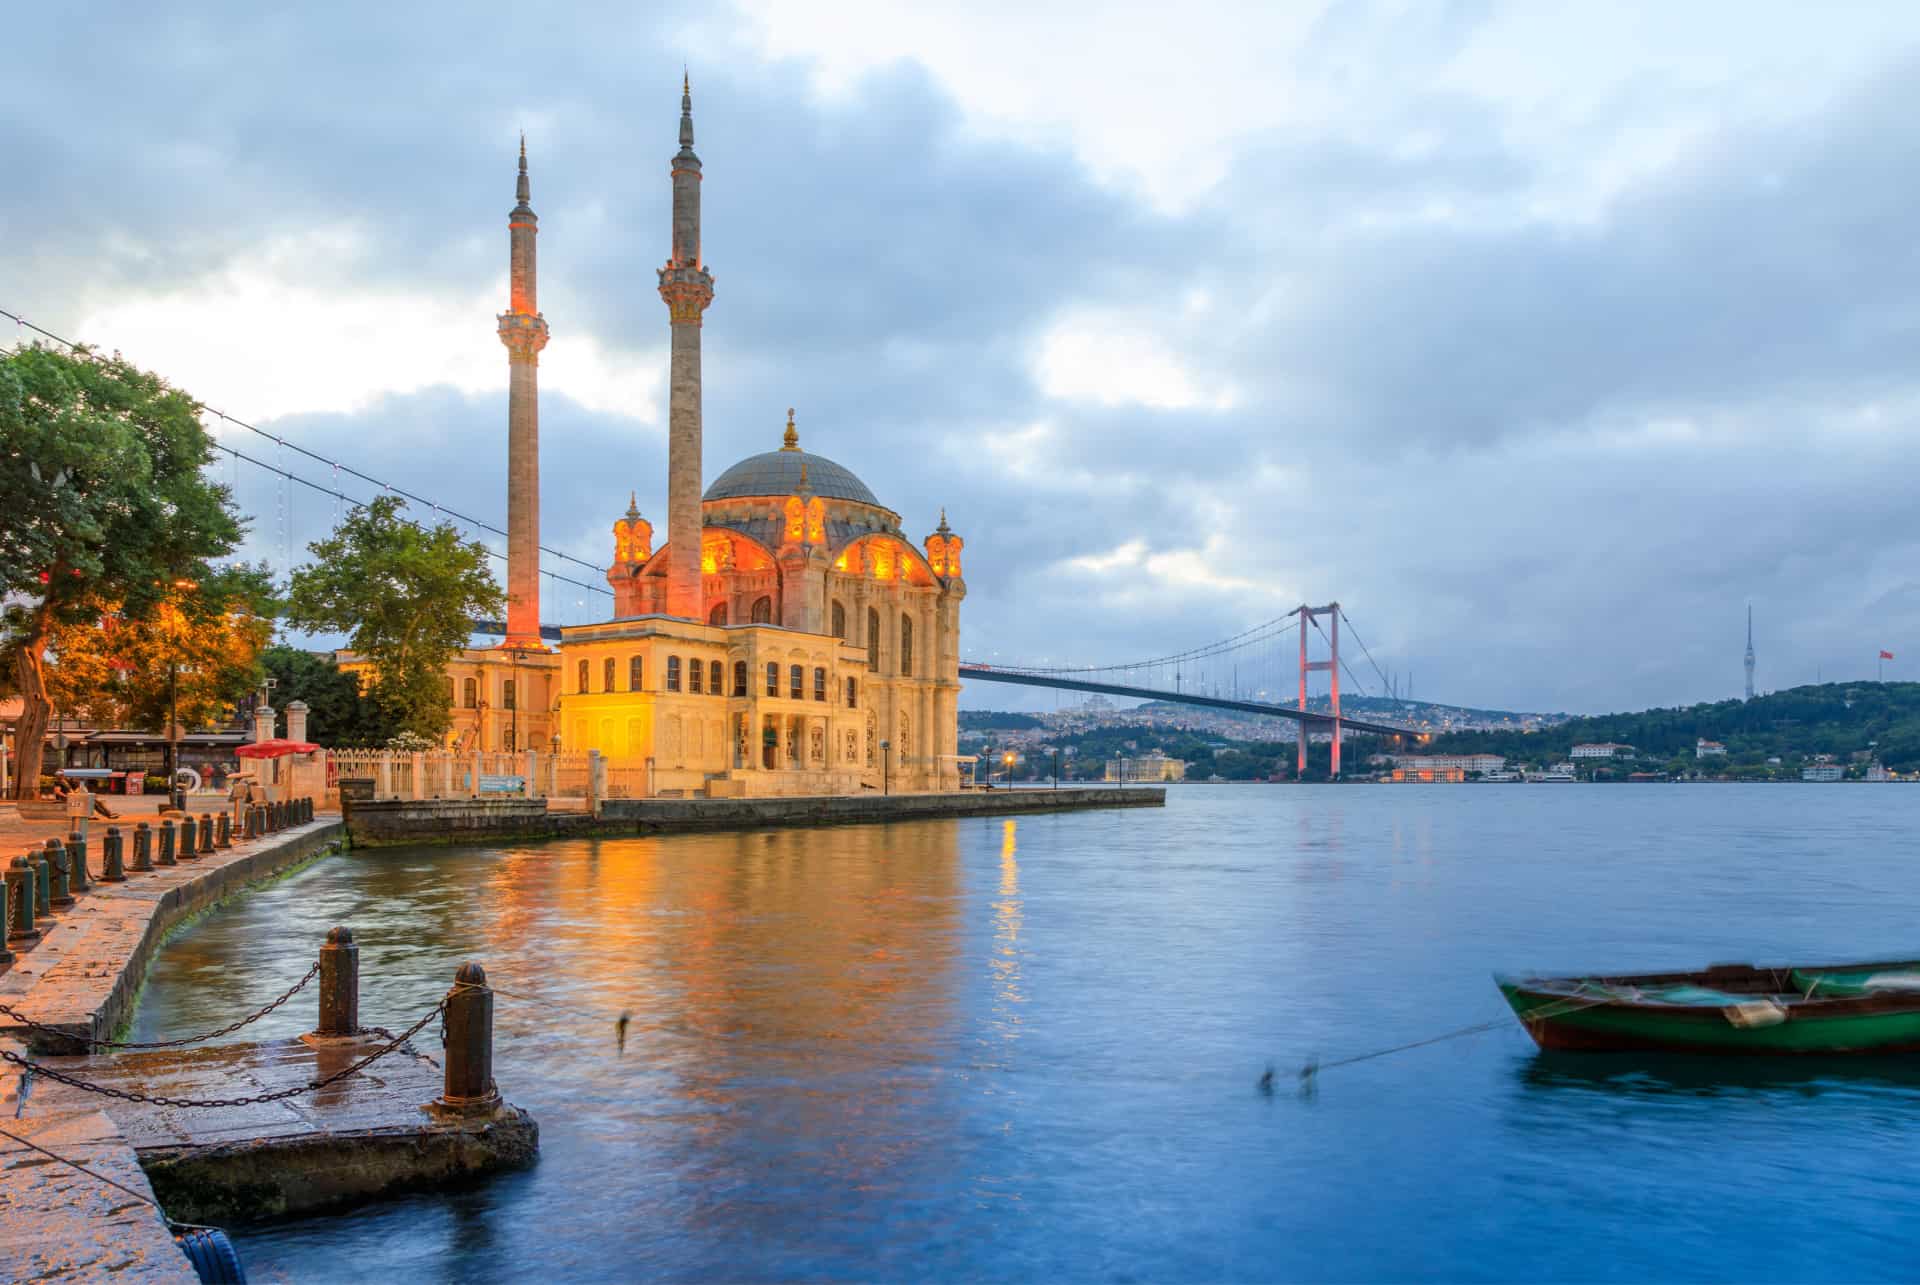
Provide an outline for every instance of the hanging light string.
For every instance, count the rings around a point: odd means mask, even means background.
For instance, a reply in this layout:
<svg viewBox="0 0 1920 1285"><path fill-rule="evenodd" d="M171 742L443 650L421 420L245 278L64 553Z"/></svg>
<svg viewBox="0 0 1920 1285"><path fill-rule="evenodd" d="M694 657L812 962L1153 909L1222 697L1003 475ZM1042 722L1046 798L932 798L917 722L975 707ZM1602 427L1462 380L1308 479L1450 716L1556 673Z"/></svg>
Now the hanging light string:
<svg viewBox="0 0 1920 1285"><path fill-rule="evenodd" d="M421 496L383 481L340 461L321 455L202 402L194 401L196 409L255 434L318 463L331 466L337 474L343 471L382 490L429 507L473 528L504 538L509 535L506 530L438 504ZM0 316L14 321L17 328L25 328L74 352L80 348L79 344L27 320L18 314L0 307ZM540 552L604 575L606 568L541 544ZM602 587L598 592L610 593Z"/></svg>

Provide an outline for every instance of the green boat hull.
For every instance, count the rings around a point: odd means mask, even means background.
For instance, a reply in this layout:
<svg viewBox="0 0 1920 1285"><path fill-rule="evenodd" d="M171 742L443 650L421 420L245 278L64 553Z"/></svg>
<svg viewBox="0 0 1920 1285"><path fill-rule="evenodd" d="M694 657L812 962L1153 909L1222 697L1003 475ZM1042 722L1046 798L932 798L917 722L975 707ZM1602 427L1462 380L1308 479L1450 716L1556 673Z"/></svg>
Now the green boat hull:
<svg viewBox="0 0 1920 1285"><path fill-rule="evenodd" d="M1795 993L1789 984L1803 976L1790 969L1758 969L1736 964L1693 974L1654 974L1614 978L1496 979L1510 1006L1539 1046L1550 1050L1687 1052L1732 1055L1876 1055L1920 1051L1920 993L1908 991L1821 998ZM1711 997L1673 1004L1612 993L1656 986L1676 990L1708 986L1730 1003L1716 1005ZM1893 965L1849 965L1851 970L1915 968L1903 960Z"/></svg>

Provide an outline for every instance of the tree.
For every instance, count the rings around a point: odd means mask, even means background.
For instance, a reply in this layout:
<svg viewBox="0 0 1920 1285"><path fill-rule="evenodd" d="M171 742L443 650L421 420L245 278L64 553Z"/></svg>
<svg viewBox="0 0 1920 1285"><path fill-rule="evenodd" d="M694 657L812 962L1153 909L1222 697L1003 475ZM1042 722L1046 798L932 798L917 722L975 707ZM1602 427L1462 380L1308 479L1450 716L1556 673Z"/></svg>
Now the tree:
<svg viewBox="0 0 1920 1285"><path fill-rule="evenodd" d="M101 357L82 347L68 352L36 344L0 357L0 544L0 597L9 600L2 633L24 709L16 729L17 797L29 797L36 790L45 732L53 709L47 688L46 652L56 630L97 621L102 603L113 603L122 621L145 621L178 579L205 580L212 575L210 560L231 554L244 530L226 489L202 475L213 451L192 397L117 357Z"/></svg>
<svg viewBox="0 0 1920 1285"><path fill-rule="evenodd" d="M55 708L104 726L163 728L174 707L183 727L225 723L239 699L260 682L260 655L272 633L275 604L268 569L244 564L212 571L205 581L176 580L144 619L126 617L115 603L95 602L89 621L57 625L50 639L46 686Z"/></svg>
<svg viewBox="0 0 1920 1285"><path fill-rule="evenodd" d="M283 644L268 648L261 658L267 672L277 680L276 698L283 710L296 699L308 705L307 739L332 747L372 747L384 744L399 731L388 716L365 692L352 674L341 671L328 654L311 652Z"/></svg>
<svg viewBox="0 0 1920 1285"><path fill-rule="evenodd" d="M479 543L464 540L450 523L425 528L400 516L406 502L387 495L351 512L328 538L309 545L315 562L294 572L288 602L287 623L308 631L348 635L350 648L371 663L373 677L368 695L398 729L439 740L451 721L445 675L447 665L469 639L474 617L498 615L504 599L487 566L488 551Z"/></svg>

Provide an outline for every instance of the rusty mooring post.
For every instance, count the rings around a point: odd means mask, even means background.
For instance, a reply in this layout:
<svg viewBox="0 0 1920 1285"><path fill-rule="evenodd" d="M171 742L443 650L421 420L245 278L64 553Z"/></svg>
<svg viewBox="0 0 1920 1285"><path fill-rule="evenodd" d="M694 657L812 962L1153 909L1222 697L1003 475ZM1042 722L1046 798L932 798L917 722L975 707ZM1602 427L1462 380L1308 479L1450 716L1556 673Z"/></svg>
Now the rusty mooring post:
<svg viewBox="0 0 1920 1285"><path fill-rule="evenodd" d="M126 878L123 853L123 835L118 825L109 825L103 837L102 859L103 869L100 880L104 882L124 882Z"/></svg>
<svg viewBox="0 0 1920 1285"><path fill-rule="evenodd" d="M501 1103L491 1072L493 993L486 983L484 969L476 962L467 962L457 970L454 987L447 997L444 1013L445 1067L443 1094L432 1106L439 1112L466 1116L492 1113Z"/></svg>
<svg viewBox="0 0 1920 1285"><path fill-rule="evenodd" d="M222 811L215 817L214 836L215 846L219 848L229 848L233 846L230 815L226 811Z"/></svg>
<svg viewBox="0 0 1920 1285"><path fill-rule="evenodd" d="M195 840L196 827L191 815L184 815L178 822L178 842L176 852L177 858L184 861L196 859Z"/></svg>
<svg viewBox="0 0 1920 1285"><path fill-rule="evenodd" d="M152 857L152 832L148 823L143 821L136 824L133 839L133 851L131 869L137 873L151 872L154 868Z"/></svg>
<svg viewBox="0 0 1920 1285"><path fill-rule="evenodd" d="M14 858L3 874L9 910L7 939L11 941L32 941L40 935L35 926L36 898L35 883L37 872L36 863L26 856Z"/></svg>
<svg viewBox="0 0 1920 1285"><path fill-rule="evenodd" d="M203 813L200 819L196 846L196 850L203 855L212 853L214 846L214 823L211 813Z"/></svg>
<svg viewBox="0 0 1920 1285"><path fill-rule="evenodd" d="M159 827L159 836L156 863L160 866L173 866L177 864L176 851L176 825L172 819L161 820Z"/></svg>
<svg viewBox="0 0 1920 1285"><path fill-rule="evenodd" d="M76 896L89 890L91 882L87 864L87 853L88 839L84 832L75 832L69 834L66 845L66 853L68 862L66 876L69 895Z"/></svg>
<svg viewBox="0 0 1920 1285"><path fill-rule="evenodd" d="M323 1037L356 1035L360 1029L358 1017L358 948L349 929L338 925L330 931L319 953L319 971L318 1026L313 1034Z"/></svg>
<svg viewBox="0 0 1920 1285"><path fill-rule="evenodd" d="M59 839L50 838L45 841L44 851L49 875L47 905L47 912L74 905L68 869L68 854Z"/></svg>

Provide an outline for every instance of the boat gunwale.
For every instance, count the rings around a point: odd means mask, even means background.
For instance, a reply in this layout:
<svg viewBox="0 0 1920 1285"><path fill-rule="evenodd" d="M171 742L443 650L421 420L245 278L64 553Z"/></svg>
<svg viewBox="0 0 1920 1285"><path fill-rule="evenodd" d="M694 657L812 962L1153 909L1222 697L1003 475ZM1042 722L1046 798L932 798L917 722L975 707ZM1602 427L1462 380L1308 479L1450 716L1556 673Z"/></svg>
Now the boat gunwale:
<svg viewBox="0 0 1920 1285"><path fill-rule="evenodd" d="M1771 1000L1793 1011L1798 1017L1823 1018L1905 1014L1920 1011L1920 990L1891 989L1852 996L1817 996L1800 994L1790 983L1791 973L1850 973L1892 971L1920 971L1920 960L1905 960L1818 965L1758 966L1743 964L1711 965L1708 969L1681 972L1517 978L1496 974L1495 981L1511 1002L1521 997L1548 1005L1570 1001L1584 1001L1561 1012L1534 1016L1515 1005L1516 1015L1524 1022L1552 1022L1582 1013L1611 1009L1676 1016L1692 1013L1704 1018L1720 1016L1723 1006L1675 1003L1595 992L1588 987L1695 984L1740 996Z"/></svg>

